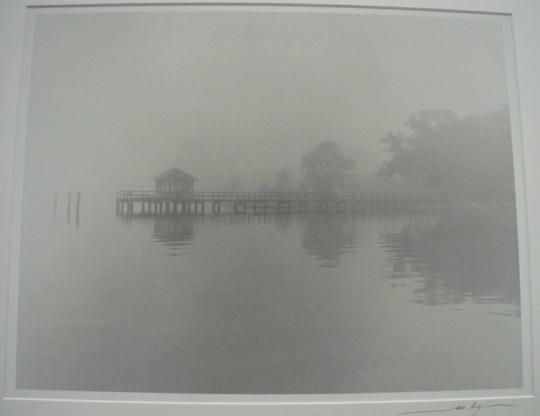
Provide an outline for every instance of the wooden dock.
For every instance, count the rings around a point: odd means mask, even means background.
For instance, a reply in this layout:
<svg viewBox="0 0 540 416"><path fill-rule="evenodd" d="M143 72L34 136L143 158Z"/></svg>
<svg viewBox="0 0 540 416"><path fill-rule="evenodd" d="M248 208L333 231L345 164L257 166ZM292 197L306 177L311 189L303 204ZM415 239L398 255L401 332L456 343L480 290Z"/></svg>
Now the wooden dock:
<svg viewBox="0 0 540 416"><path fill-rule="evenodd" d="M224 213L227 207L229 212L236 214L279 214L302 213L358 213L379 210L415 210L426 206L431 203L431 199L409 196L400 197L393 195L367 193L363 194L351 193L320 194L316 193L286 192L191 192L187 193L146 191L118 191L116 201L116 214L126 216L162 216L220 214Z"/></svg>

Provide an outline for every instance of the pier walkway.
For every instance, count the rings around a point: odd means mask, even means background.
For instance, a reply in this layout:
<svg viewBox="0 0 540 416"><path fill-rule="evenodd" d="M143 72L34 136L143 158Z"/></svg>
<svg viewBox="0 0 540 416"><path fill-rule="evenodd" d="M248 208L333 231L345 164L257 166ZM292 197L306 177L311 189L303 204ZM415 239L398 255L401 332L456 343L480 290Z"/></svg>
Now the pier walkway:
<svg viewBox="0 0 540 416"><path fill-rule="evenodd" d="M203 215L207 212L219 216L227 207L232 213L239 214L252 213L256 214L316 213L357 213L366 211L387 209L398 210L418 209L430 203L431 199L415 196L401 196L373 193L335 193L329 194L294 192L168 192L146 191L118 191L116 201L116 212L120 215L135 215L146 216L169 215Z"/></svg>

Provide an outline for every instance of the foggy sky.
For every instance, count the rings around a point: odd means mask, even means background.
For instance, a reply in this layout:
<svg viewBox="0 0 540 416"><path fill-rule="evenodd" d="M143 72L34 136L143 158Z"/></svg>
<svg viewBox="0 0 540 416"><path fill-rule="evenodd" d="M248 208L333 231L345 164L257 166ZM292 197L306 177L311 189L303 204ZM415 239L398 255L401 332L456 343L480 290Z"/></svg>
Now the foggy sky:
<svg viewBox="0 0 540 416"><path fill-rule="evenodd" d="M418 110L449 109L461 114L480 113L502 108L507 102L501 27L497 20L477 18L428 17L293 13L201 12L151 13L44 14L37 18L32 66L25 186L27 192L80 190L86 191L152 188L151 178L174 165L199 178L196 187L202 190L224 189L234 176L241 177L247 189L272 179L277 169L298 167L303 153L325 140L335 141L357 164L355 175L371 175L385 156L378 140L388 132L402 129L408 115Z"/></svg>

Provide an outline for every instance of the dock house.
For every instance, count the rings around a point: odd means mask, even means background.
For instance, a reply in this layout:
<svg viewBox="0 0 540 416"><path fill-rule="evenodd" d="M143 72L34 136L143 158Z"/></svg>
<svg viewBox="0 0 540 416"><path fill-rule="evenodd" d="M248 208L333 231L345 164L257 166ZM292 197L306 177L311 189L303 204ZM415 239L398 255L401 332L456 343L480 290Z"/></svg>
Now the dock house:
<svg viewBox="0 0 540 416"><path fill-rule="evenodd" d="M194 192L194 183L196 178L177 168L172 168L155 177L154 179L155 185L155 191L159 193L177 193L182 194Z"/></svg>

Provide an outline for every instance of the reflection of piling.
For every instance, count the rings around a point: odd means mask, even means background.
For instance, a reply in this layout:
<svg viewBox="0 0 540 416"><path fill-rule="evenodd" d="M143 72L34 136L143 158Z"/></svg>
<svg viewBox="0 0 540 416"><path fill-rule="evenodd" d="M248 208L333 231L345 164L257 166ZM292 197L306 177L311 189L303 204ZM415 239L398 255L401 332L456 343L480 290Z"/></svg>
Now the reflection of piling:
<svg viewBox="0 0 540 416"><path fill-rule="evenodd" d="M68 192L67 205L67 210L66 214L67 216L67 220L68 224L70 222L71 214L71 192Z"/></svg>

